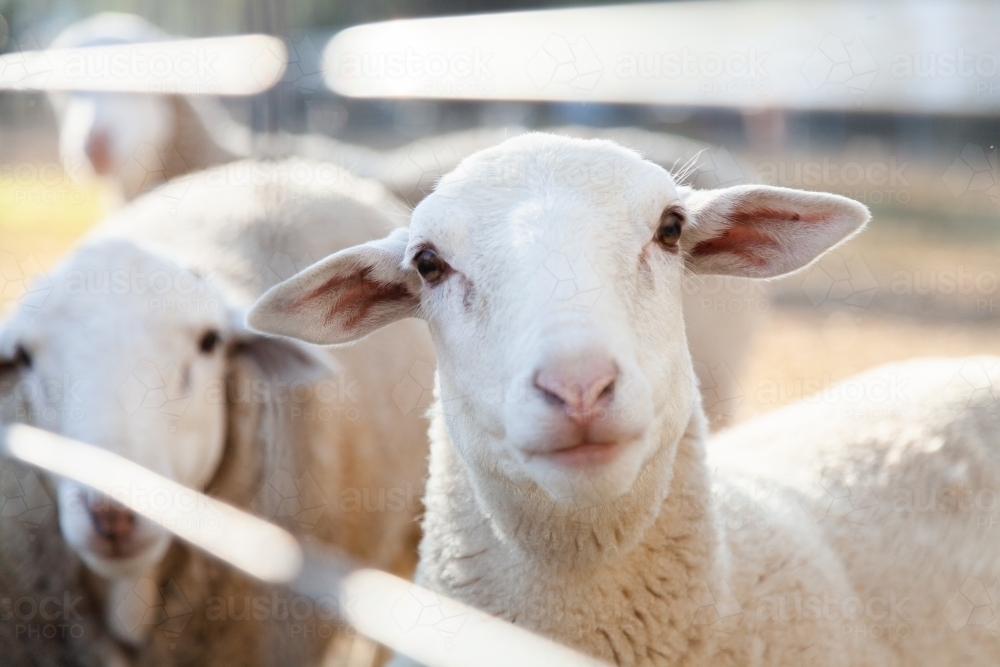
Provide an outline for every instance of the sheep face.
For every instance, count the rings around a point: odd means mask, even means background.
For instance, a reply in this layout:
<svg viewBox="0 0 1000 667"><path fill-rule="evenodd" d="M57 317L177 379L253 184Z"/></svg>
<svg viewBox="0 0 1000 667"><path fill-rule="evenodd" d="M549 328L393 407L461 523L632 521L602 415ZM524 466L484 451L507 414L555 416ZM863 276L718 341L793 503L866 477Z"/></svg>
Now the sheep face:
<svg viewBox="0 0 1000 667"><path fill-rule="evenodd" d="M58 118L60 155L64 168L76 178L83 180L96 174L116 178L126 198L131 198L161 179L165 160L176 126L174 109L169 96L155 95L101 93L71 93L53 92L48 95ZM168 36L154 25L136 15L113 12L103 12L74 23L61 32L53 41L49 48L64 48L137 43L166 40Z"/></svg>
<svg viewBox="0 0 1000 667"><path fill-rule="evenodd" d="M338 253L268 292L249 314L254 328L317 342L345 342L401 316L418 315L428 320L438 353L439 406L452 442L487 504L511 504L509 491L568 508L594 508L626 498L640 486L653 503L667 491L675 446L700 411L681 309L681 282L685 271L765 278L796 270L863 225L869 215L863 206L841 197L766 187L742 187L700 192L677 186L667 171L612 143L533 134L521 136L468 158L414 212L409 230L399 230L383 240Z"/></svg>
<svg viewBox="0 0 1000 667"><path fill-rule="evenodd" d="M60 157L65 169L77 179L82 180L98 175L111 177L119 182L126 197L132 197L151 184L149 180L163 170L163 164L173 136L175 124L174 110L168 97L162 96L101 93L72 93L59 106L59 143Z"/></svg>
<svg viewBox="0 0 1000 667"><path fill-rule="evenodd" d="M217 469L225 442L225 343L230 325L220 295L204 278L125 241L102 241L83 248L51 276L51 289L33 291L0 333L0 356L16 366L19 378L15 392L25 405L18 419L108 449L189 487L203 489ZM71 481L55 480L61 532L69 544L95 572L111 578L137 575L157 563L171 541L167 532L117 503ZM182 498L130 498L142 503L182 503ZM135 490L121 489L126 497Z"/></svg>

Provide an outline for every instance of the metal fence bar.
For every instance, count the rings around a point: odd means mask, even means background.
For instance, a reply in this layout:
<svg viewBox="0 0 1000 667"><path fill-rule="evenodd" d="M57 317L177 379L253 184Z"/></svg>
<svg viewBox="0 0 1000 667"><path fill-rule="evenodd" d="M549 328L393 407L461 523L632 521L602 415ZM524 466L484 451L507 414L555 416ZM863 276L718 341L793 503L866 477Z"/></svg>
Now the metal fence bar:
<svg viewBox="0 0 1000 667"><path fill-rule="evenodd" d="M255 516L187 488L106 450L26 425L0 425L0 453L91 487L160 525L188 543L267 583L284 583L300 593L318 599L336 598L342 619L367 636L430 667L599 667L605 664L548 639L388 573L359 566L333 552L302 545L288 532ZM419 603L437 605L439 622L404 628L392 614L393 606L408 596ZM170 502L149 502L157 497Z"/></svg>

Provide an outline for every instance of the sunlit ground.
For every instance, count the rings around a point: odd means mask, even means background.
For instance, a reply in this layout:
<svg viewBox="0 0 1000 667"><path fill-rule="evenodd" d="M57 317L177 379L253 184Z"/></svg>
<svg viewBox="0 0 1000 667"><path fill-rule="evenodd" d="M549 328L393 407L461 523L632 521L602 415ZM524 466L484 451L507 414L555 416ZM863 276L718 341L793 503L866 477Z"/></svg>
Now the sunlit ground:
<svg viewBox="0 0 1000 667"><path fill-rule="evenodd" d="M1000 333L996 325L976 325L910 321L875 314L864 316L858 324L847 318L822 316L779 310L756 339L746 370L741 374L740 383L744 396L736 415L739 421L801 398L849 376L884 363L925 356L962 356L982 354L1000 355Z"/></svg>
<svg viewBox="0 0 1000 667"><path fill-rule="evenodd" d="M115 206L115 192L108 183L75 184L66 174L48 173L43 177L26 170L21 174L4 174L0 179L0 307L21 296L30 282L39 272L52 266L78 238L101 219L109 209Z"/></svg>
<svg viewBox="0 0 1000 667"><path fill-rule="evenodd" d="M740 394L736 417L738 421L799 399L844 378L886 362L924 356L1000 355L1000 229L993 227L963 240L949 240L947 232L941 233L900 220L884 219L877 212L870 228L819 262L814 268L772 284L770 316L755 339L747 366L739 376Z"/></svg>

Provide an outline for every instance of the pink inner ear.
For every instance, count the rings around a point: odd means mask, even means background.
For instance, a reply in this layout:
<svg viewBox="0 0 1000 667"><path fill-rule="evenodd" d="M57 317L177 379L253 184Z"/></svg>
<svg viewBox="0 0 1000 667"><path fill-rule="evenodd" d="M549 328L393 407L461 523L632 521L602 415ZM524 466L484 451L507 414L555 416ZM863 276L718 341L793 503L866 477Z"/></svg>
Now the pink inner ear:
<svg viewBox="0 0 1000 667"><path fill-rule="evenodd" d="M354 329L368 316L371 309L387 303L392 303L410 299L412 295L405 285L398 283L387 283L370 278L372 270L369 266L354 274L347 276L334 276L318 287L296 300L292 307L297 310L305 310L310 308L310 302L334 294L335 301L328 309L324 321L327 325L336 318L340 319L340 326L346 330Z"/></svg>
<svg viewBox="0 0 1000 667"><path fill-rule="evenodd" d="M802 223L811 224L825 220L825 215L803 216L796 211L778 209L766 206L743 205L732 211L730 226L721 234L696 244L691 251L692 256L704 256L725 253L734 254L756 266L765 266L769 261L761 251L767 249L778 249L780 245L774 236L768 232L767 228L775 224L792 223Z"/></svg>

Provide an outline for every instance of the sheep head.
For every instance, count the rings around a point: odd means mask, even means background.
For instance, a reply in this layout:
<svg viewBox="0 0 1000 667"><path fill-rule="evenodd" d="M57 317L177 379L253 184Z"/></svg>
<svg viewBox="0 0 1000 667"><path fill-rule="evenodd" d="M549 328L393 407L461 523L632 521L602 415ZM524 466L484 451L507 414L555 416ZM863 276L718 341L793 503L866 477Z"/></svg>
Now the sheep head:
<svg viewBox="0 0 1000 667"><path fill-rule="evenodd" d="M53 92L49 95L58 119L60 159L65 169L77 180L87 180L97 175L113 178L120 184L124 196L129 199L163 179L163 163L175 138L177 120L173 102L169 96L78 91L73 92ZM74 23L55 38L49 48L63 48L136 43L165 40L169 37L155 26L136 15L111 12L104 12ZM91 68L101 72L102 63L88 63Z"/></svg>
<svg viewBox="0 0 1000 667"><path fill-rule="evenodd" d="M742 186L701 192L677 185L666 170L611 142L529 133L466 158L415 210L408 230L397 230L384 239L339 252L267 292L249 313L253 328L319 343L344 343L401 317L418 316L428 321L438 356L439 409L454 447L470 473L477 496L493 510L516 497L572 511L622 504L644 488L645 505L661 502L669 486L674 450L701 410L680 306L684 271L767 279L799 269L859 229L869 217L865 207L844 197L763 186Z"/></svg>
<svg viewBox="0 0 1000 667"><path fill-rule="evenodd" d="M243 502L253 495L254 472L262 457L254 424L233 424L233 413L250 422L255 407L279 391L283 401L300 386L334 370L333 364L298 344L249 334L243 327L244 312L210 270L194 270L153 249L125 240L108 238L87 242L21 301L12 317L0 327L0 396L3 418L22 421L105 448L192 489L217 491L227 500ZM178 508L195 521L201 520L195 496L180 497L124 487L108 498L67 479L56 479L55 485L62 536L92 570L109 579L129 579L151 572L171 542L170 532L126 508L125 499L161 509ZM249 470L233 471L219 464L225 455ZM234 401L246 404L234 412Z"/></svg>

